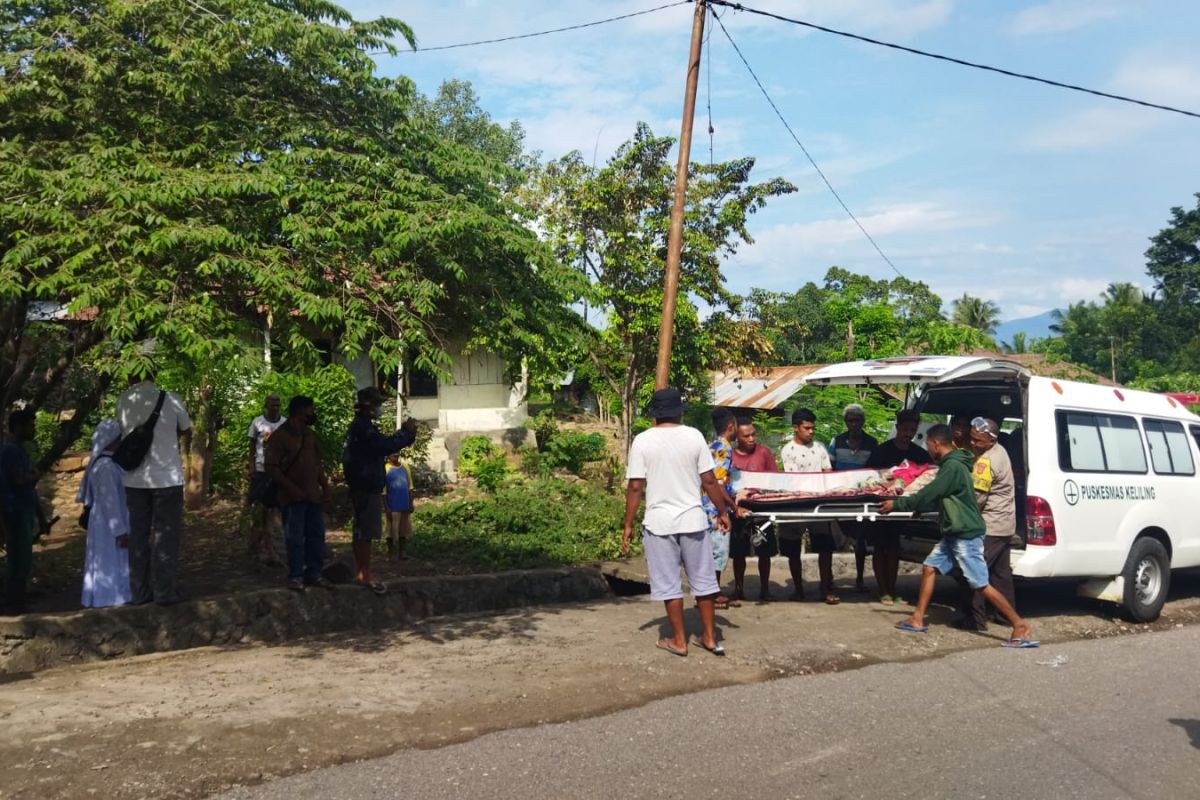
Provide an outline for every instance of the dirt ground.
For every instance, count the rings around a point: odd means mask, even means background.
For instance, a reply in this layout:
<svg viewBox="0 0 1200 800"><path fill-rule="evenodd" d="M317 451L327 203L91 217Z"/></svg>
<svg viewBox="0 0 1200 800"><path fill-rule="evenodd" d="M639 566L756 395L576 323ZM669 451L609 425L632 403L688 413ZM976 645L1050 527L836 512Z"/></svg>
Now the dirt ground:
<svg viewBox="0 0 1200 800"><path fill-rule="evenodd" d="M665 622L661 605L643 596L490 615L433 619L411 629L372 635L320 637L273 647L211 648L12 676L0 684L0 797L200 797L237 785L412 747L436 747L496 730L588 717L699 689L896 661L927 659L970 648L996 647L1007 631L996 626L985 636L944 627L949 608L938 606L928 635L901 634L890 627L908 611L847 592L840 606L806 603L749 604L719 614L718 620L729 656L720 660L696 648L684 659L653 648ZM1177 575L1163 619L1151 626L1135 626L1116 619L1108 606L1074 597L1070 584L1023 585L1020 601L1044 647L1010 653L1013 659L1031 659L1048 669L1072 669L1056 655L1054 643L1141 632L1200 622L1200 575ZM906 597L914 596L915 580L908 576L900 582ZM938 602L952 601L952 584L939 590ZM784 597L790 589L776 582L773 593Z"/></svg>
<svg viewBox="0 0 1200 800"><path fill-rule="evenodd" d="M247 553L247 535L240 502L235 497L215 497L201 509L185 511L179 562L179 584L186 597L198 598L282 585L285 577L283 566L269 568ZM79 610L86 532L76 524L81 509L74 499L82 473L76 468L80 459L76 456L60 461L59 470L48 474L39 485L44 504L51 514L60 517L49 535L34 546L34 576L30 587L29 606L32 613ZM411 558L403 562L385 558L382 548L373 562L374 571L385 581L403 575L463 574L472 571L471 565ZM348 510L348 502L339 502L335 494L334 513L328 519L327 540L335 556L349 551L350 539L347 519L338 516L337 510ZM283 556L281 536L276 534L276 549L281 560Z"/></svg>

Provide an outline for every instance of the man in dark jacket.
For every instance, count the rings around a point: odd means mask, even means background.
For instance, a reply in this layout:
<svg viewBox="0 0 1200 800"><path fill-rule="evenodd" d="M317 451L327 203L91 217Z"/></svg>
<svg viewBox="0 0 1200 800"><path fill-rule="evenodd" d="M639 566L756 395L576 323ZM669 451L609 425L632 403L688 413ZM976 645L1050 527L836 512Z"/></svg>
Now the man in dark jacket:
<svg viewBox="0 0 1200 800"><path fill-rule="evenodd" d="M896 625L897 629L917 633L926 633L924 617L930 603L937 573L949 574L957 563L971 588L976 590L1002 614L1013 628L1005 647L1034 647L1038 644L1030 639L1030 627L1016 612L1002 594L989 584L987 566L984 558L983 539L986 527L976 501L972 477L973 460L970 454L955 447L951 428L940 424L927 431L926 438L929 452L939 465L938 475L930 484L915 494L885 501L879 511L885 515L893 511L926 513L938 511L941 539L924 562L918 602L913 614Z"/></svg>
<svg viewBox="0 0 1200 800"><path fill-rule="evenodd" d="M382 495L386 485L385 458L409 446L416 440L417 424L415 419L407 419L391 437L383 435L374 421L381 415L384 397L378 389L369 387L358 391L354 418L349 427L343 455L343 465L353 510L352 547L356 564L356 581L379 595L387 592L384 584L373 577L370 571L371 544L382 536Z"/></svg>

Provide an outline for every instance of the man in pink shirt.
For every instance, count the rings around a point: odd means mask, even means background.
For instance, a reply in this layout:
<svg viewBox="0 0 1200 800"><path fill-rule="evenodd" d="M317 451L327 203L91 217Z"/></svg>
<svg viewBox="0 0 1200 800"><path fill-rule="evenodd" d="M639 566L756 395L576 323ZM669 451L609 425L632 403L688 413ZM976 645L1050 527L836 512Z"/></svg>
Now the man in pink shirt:
<svg viewBox="0 0 1200 800"><path fill-rule="evenodd" d="M772 557L778 553L778 544L773 526L767 532L763 541L756 545L752 542L752 523L735 518L730 543L730 555L733 565L735 584L735 600L745 600L744 581L748 556L754 553L758 558L758 571L760 579L760 602L770 602L769 581ZM757 443L755 424L748 419L739 419L734 450L732 454L732 463L735 470L761 472L778 472L774 455L768 447Z"/></svg>

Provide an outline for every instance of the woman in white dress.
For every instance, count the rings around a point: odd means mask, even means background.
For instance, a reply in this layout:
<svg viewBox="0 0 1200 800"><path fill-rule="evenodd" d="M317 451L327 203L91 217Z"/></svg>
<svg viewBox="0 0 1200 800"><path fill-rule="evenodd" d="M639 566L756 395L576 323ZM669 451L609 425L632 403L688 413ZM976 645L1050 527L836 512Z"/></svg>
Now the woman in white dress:
<svg viewBox="0 0 1200 800"><path fill-rule="evenodd" d="M88 511L86 553L83 574L82 605L86 607L106 607L126 604L132 600L129 576L128 548L129 518L124 485L124 470L112 460L111 455L121 437L120 423L109 418L98 425L92 437L91 459L82 479L77 498Z"/></svg>

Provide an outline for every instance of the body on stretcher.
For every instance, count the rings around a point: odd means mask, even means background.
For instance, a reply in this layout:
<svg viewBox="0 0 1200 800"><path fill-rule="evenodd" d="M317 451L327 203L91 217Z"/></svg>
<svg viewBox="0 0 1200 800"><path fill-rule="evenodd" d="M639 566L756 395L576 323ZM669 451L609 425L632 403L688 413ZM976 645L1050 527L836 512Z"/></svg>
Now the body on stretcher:
<svg viewBox="0 0 1200 800"><path fill-rule="evenodd" d="M879 514L879 506L883 501L903 494L916 480L926 484L936 472L936 468L917 470L915 475L903 466L894 470L859 469L839 472L799 473L757 472L734 470L730 477L739 507L748 509L750 522L763 531L776 524L823 522L910 522L914 519L936 519L937 515L919 515L908 512L895 512L886 516Z"/></svg>

